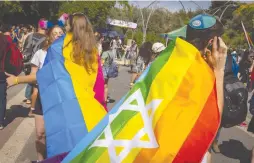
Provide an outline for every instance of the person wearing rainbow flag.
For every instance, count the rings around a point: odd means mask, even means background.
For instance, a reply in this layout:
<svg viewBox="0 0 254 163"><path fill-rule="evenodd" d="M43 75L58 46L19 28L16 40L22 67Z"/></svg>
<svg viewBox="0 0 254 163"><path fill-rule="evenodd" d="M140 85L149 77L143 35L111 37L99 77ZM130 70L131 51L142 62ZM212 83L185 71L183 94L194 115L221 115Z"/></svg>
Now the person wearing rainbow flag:
<svg viewBox="0 0 254 163"><path fill-rule="evenodd" d="M86 128L80 123L75 123L82 120L80 109L82 110L82 103L79 99L73 102L69 100L65 105L59 105L58 100L70 98L65 94L56 97L50 96L53 100L50 104L44 103L46 113L49 118L53 116L56 120L49 120L46 125L46 132L49 127L48 133L50 136L48 140L48 155L49 159L42 162L46 163L51 162L75 163L88 162L114 162L118 163L125 162L135 163L146 162L162 163L163 162L175 163L190 162L211 162L211 155L207 152L213 141L220 125L220 121L223 108L224 96L223 91L224 71L227 54L227 47L220 37L223 32L221 23L214 17L209 15L202 14L193 18L189 23L187 29L186 41L180 38L173 39L166 49L161 52L160 54L143 73L132 88L115 106L108 114L101 112L101 107L90 98L92 104L86 104L86 110L82 111ZM52 92L49 87L54 90L59 91L48 84L53 80L46 81L43 77L43 71L51 70L54 75L58 71L65 73L63 70L59 70L62 66L56 62L58 60L62 62L62 58L55 54L49 57L52 63L49 62L44 69L38 75L40 88L46 93L40 94L46 99ZM92 121L89 115L90 107L97 117L96 121ZM65 59L65 66L69 72L72 72L68 64L71 64ZM59 93L68 91L65 86L61 88ZM60 83L67 83L68 79L61 79ZM68 142L70 138L79 143ZM59 67L52 70L51 64ZM79 101L81 107L74 108ZM60 119L62 115L68 115L64 119ZM77 97L82 98L82 94L77 94ZM75 119L69 118L75 114ZM68 46L68 35L67 40L65 45ZM80 141L81 134L84 138ZM76 82L72 79L74 83L74 90ZM63 51L64 58L66 52ZM78 17L84 17L82 14ZM52 161L54 157L56 161Z"/></svg>
<svg viewBox="0 0 254 163"><path fill-rule="evenodd" d="M74 162L72 163L91 162L114 162L118 163L125 162L135 163L144 162L151 162L158 163L167 162L171 163L194 162L211 162L211 156L208 151L215 137L218 130L223 109L224 96L223 91L224 71L227 54L227 47L220 36L223 32L221 23L215 17L208 15L202 14L193 18L189 23L187 29L186 41L180 38L175 38L160 54L143 73L132 88L99 123L95 128L88 133L68 154L62 155L61 159L63 163Z"/></svg>
<svg viewBox="0 0 254 163"><path fill-rule="evenodd" d="M218 106L220 114L221 116L224 104L223 87L224 73L224 69L226 62L227 51L227 47L220 37L223 33L223 26L219 20L214 17L207 15L198 15L190 20L190 22L187 27L186 38L186 40L195 46L199 51L200 49L201 54L205 60L213 70L215 75L218 101ZM211 162L211 154L207 153L207 159L206 163L207 162ZM218 135L215 137L215 141L212 145L216 144Z"/></svg>

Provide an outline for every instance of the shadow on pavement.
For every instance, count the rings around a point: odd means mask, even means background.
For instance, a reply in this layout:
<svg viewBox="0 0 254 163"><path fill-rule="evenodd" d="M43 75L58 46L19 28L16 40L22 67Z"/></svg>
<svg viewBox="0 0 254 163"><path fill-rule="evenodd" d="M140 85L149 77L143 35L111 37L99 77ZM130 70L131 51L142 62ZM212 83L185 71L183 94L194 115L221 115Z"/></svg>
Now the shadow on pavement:
<svg viewBox="0 0 254 163"><path fill-rule="evenodd" d="M24 117L22 118L28 117L29 109L30 108L27 108L21 105L13 105L9 108L11 109L6 110L6 115L5 124L6 126L11 123L14 119L20 117Z"/></svg>
<svg viewBox="0 0 254 163"><path fill-rule="evenodd" d="M223 141L221 145L219 146L221 153L222 154L227 157L234 159L236 159L240 160L240 163L250 163L251 161L251 151L246 148L243 144L243 143L237 140L230 139L229 141Z"/></svg>
<svg viewBox="0 0 254 163"><path fill-rule="evenodd" d="M109 98L108 103L115 103L115 100L114 99L110 99Z"/></svg>

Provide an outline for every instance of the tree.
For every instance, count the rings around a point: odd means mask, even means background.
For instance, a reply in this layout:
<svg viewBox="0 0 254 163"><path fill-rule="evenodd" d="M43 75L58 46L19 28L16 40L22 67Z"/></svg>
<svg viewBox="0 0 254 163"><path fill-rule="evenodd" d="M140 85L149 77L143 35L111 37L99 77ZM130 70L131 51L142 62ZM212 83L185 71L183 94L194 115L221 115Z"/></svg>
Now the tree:
<svg viewBox="0 0 254 163"><path fill-rule="evenodd" d="M22 12L22 8L20 4L20 2L3 1L2 1L0 3L0 8L1 10L0 15L0 19L3 20L4 16L9 13L20 12Z"/></svg>
<svg viewBox="0 0 254 163"><path fill-rule="evenodd" d="M60 15L64 13L68 13L71 14L76 12L80 12L85 13L91 22L95 27L105 27L106 25L106 20L110 12L110 9L115 7L115 1L69 1L61 4L58 15Z"/></svg>
<svg viewBox="0 0 254 163"><path fill-rule="evenodd" d="M240 4L239 2L229 1L213 1L215 0L211 1L211 5L209 9L210 9L209 13L212 14L214 14L220 18L222 14L222 18L221 22L225 24L227 20L232 19L233 17L232 13L238 8Z"/></svg>

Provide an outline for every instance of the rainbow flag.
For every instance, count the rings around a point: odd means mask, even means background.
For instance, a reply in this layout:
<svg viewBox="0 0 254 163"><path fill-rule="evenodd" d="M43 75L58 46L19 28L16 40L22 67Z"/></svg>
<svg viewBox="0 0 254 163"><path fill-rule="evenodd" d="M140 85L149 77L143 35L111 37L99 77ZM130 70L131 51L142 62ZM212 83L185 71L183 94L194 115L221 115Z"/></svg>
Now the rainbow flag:
<svg viewBox="0 0 254 163"><path fill-rule="evenodd" d="M201 162L216 134L220 123L220 116L217 104L215 84L215 78L213 72L201 56L199 52L195 47L181 39L177 38L171 42L169 46L164 50L144 73L127 95L121 99L118 103L96 127L88 134L84 138L65 158L62 162L65 163L108 163L112 162L119 163L141 163L145 162L158 163L168 163L173 162L178 163L189 162L194 163Z"/></svg>
<svg viewBox="0 0 254 163"><path fill-rule="evenodd" d="M98 62L93 65L96 70L94 73L88 74L84 67L76 64L72 60L70 55L73 48L71 40L72 40L72 34L68 34L60 38L54 42L48 50L43 68L37 73L37 78L44 117L46 133L47 157L51 157L62 153L71 151L80 140L90 131L94 128L107 113L103 106L104 98L104 81L99 57Z"/></svg>

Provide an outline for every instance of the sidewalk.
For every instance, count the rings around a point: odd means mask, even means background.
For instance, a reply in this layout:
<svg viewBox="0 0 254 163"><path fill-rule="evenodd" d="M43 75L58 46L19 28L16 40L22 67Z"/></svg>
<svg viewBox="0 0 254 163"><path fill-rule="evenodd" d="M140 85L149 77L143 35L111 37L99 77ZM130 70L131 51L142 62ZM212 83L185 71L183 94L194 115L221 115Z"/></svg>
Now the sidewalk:
<svg viewBox="0 0 254 163"><path fill-rule="evenodd" d="M20 90L22 91L12 93L16 93L13 97L8 100L7 107L5 123L6 123L6 127L2 130L0 132L1 137L0 138L0 163L13 163L22 162L20 161L16 161L26 145L26 143L30 140L30 136L34 133L34 120L33 118L29 118L27 117L29 110L28 106L22 102L24 100L24 96L25 88L24 88ZM32 150L35 151L35 148Z"/></svg>

